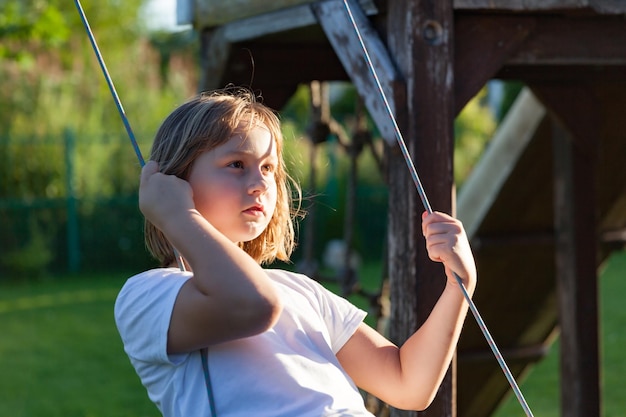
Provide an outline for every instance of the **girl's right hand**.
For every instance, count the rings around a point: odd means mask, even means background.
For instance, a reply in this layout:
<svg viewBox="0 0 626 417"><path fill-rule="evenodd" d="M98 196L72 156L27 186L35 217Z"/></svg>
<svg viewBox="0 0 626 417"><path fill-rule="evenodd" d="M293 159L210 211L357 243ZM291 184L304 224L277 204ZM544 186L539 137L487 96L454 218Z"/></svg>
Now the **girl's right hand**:
<svg viewBox="0 0 626 417"><path fill-rule="evenodd" d="M154 161L148 161L142 169L140 180L139 195L139 208L146 218L158 228L162 230L166 222L175 219L177 215L194 209L193 196L192 189L188 182L173 175L168 175L160 173L158 164Z"/></svg>

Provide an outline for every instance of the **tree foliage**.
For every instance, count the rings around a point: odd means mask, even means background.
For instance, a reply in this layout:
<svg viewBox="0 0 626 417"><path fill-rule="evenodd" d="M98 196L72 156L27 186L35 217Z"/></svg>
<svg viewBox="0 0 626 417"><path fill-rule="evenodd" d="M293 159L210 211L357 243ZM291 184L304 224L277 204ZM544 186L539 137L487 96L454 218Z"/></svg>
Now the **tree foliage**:
<svg viewBox="0 0 626 417"><path fill-rule="evenodd" d="M3 266L14 269L25 262L40 265L49 261L48 256L31 263L32 254L47 245L56 258L50 262L59 264L59 253L64 251L64 224L69 221L64 208L67 200L80 199L81 244L86 247L93 241L102 244L104 236L89 234L98 225L107 225L105 233L112 243L107 249L113 252L122 248L125 253L102 253L105 259L119 259L130 252L129 247L141 249L141 218L133 203L139 175L138 163L74 2L63 0L0 0L0 106L0 215L5 220L0 228L1 244L8 255L0 259L0 276ZM156 35L148 31L139 15L142 0L84 1L82 6L136 137L144 153L162 119L179 103L195 92L197 70L194 37L177 35L177 51L168 50L167 34L158 34L159 43L151 40ZM125 199L127 208L102 207L109 198ZM129 245L127 235L135 239Z"/></svg>
<svg viewBox="0 0 626 417"><path fill-rule="evenodd" d="M45 159L45 152L38 156L34 149L24 150L25 143L63 141L67 129L77 132L79 145L97 136L106 136L97 154L82 153L79 164L84 170L80 178L89 177L89 170L108 163L108 159L118 153L117 145L129 146L125 130L74 3L63 0L4 0L3 12L0 18L0 77L4 82L0 84L0 142L8 144L14 155L4 155L14 161L24 161L22 153L27 153L30 160ZM192 42L187 38L187 48L178 41L178 52L156 48L160 45L150 41L152 36L138 17L141 0L107 0L98 2L86 2L82 5L132 127L141 143L148 143L161 120L173 106L195 91L195 60ZM30 176L37 176L32 170L15 163L10 173L3 169L3 176L14 175L5 184L20 182L20 171L27 170ZM165 79L162 66L176 65L176 75ZM101 190L114 189L119 187L100 184L96 187ZM161 44L167 45L167 35L160 34ZM96 178L106 178L101 171Z"/></svg>
<svg viewBox="0 0 626 417"><path fill-rule="evenodd" d="M493 110L486 102L487 89L483 88L464 108L456 119L454 128L455 136L454 163L454 168L455 184L460 188L478 161L484 150L494 134L497 125Z"/></svg>
<svg viewBox="0 0 626 417"><path fill-rule="evenodd" d="M98 132L115 130L122 133L120 120L74 2L55 0L4 0L3 12L0 18L0 76L4 81L0 87L0 134L28 134L59 133L69 126L81 131ZM165 103L185 97L193 91L193 58L189 57L189 49L179 48L178 56L186 53L183 63L186 80L174 80L178 85L163 86L164 81L159 68L174 61L172 52L158 49L159 45L149 42L154 35L148 32L139 15L141 0L107 0L98 2L86 2L82 5L124 107L134 123L151 133L163 115L153 112ZM167 62L159 63L161 55L165 55ZM187 36L187 44L192 43Z"/></svg>

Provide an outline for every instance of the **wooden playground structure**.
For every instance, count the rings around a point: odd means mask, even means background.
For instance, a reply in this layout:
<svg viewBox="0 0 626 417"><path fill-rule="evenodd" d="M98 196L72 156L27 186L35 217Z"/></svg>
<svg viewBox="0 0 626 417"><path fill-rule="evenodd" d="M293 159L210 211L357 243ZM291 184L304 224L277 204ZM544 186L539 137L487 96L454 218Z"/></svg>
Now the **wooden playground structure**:
<svg viewBox="0 0 626 417"><path fill-rule="evenodd" d="M598 270L613 250L624 248L626 234L626 1L614 0L352 0L362 34L434 210L456 213L468 230L478 266L479 283L474 300L516 378L541 359L559 330L561 343L561 414L568 417L601 416L598 338ZM266 104L280 110L299 85L316 81L352 80L387 144L389 199L388 247L391 307L389 337L399 344L424 321L441 290L439 267L428 260L423 245L419 245L421 205L393 136L393 130L341 0L310 1L304 0L178 0L179 19L193 24L201 38L202 90L222 87L227 84L248 85L254 72L253 89L262 91ZM473 319L468 317L455 360L433 404L419 416L489 417L511 390ZM518 80L526 86L494 137L493 142L457 197L453 179L454 119L470 99L491 79ZM390 415L410 415L396 409Z"/></svg>

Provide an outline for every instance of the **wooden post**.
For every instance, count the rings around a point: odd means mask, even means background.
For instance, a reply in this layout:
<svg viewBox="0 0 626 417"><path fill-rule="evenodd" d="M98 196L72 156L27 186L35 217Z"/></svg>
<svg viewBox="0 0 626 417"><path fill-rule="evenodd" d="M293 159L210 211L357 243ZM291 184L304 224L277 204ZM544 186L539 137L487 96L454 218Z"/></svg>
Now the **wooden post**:
<svg viewBox="0 0 626 417"><path fill-rule="evenodd" d="M388 47L406 81L407 91L397 91L394 100L398 122L433 209L453 213L453 132L454 110L453 21L453 6L450 0L398 0L388 3ZM390 169L389 212L389 272L391 291L390 338L400 345L426 320L441 293L445 280L442 266L429 261L421 231L421 214L424 210L398 148L391 146L389 165ZM434 401L427 410L418 413L391 409L391 416L424 416L450 417L456 415L454 364L447 373Z"/></svg>
<svg viewBox="0 0 626 417"><path fill-rule="evenodd" d="M563 82L559 83L531 83L533 91L559 122L553 124L554 166L554 211L556 242L556 274L559 310L561 361L561 416L574 417L595 417L601 415L600 394L598 331L598 279L597 275L598 235L596 180L598 153L597 129L602 123L601 107L589 83L583 82Z"/></svg>
<svg viewBox="0 0 626 417"><path fill-rule="evenodd" d="M575 146L571 136L555 123L553 134L555 150L555 209L557 284L559 300L559 320L561 331L560 335L561 415L569 417L600 417L600 410L598 338L598 291L596 254L598 249L595 213L595 171L593 154Z"/></svg>

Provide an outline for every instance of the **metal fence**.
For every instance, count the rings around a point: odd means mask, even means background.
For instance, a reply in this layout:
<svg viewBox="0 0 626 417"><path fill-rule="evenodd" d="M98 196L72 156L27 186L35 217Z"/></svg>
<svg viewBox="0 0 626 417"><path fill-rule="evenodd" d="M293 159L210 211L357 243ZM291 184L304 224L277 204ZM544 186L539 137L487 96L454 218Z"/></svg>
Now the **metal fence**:
<svg viewBox="0 0 626 417"><path fill-rule="evenodd" d="M78 144L74 133L68 130L63 136L42 138L0 137L0 279L36 276L51 273L76 272L80 270L143 268L152 264L144 249L142 230L143 220L137 208L136 186L139 170L129 164L136 174L132 181L122 178L126 173L117 167L128 162L117 155L125 144L122 139L114 136L83 137ZM110 178L106 178L96 167L110 165ZM100 186L107 189L100 195L92 190ZM101 182L94 186L94 179ZM115 194L116 189L123 191Z"/></svg>
<svg viewBox="0 0 626 417"><path fill-rule="evenodd" d="M84 271L141 270L155 265L143 244L143 218L137 207L136 187L139 171L132 155L128 155L126 139L96 138L81 141L78 146L72 133L68 131L65 137L46 140L14 142L0 139L0 164L0 175L4 184L0 183L0 279ZM384 245L386 224L387 191L385 187L362 184L356 191L355 248L365 258L381 258ZM332 178L324 189L316 192L316 197L304 205L316 204L315 224L306 218L300 224L299 235L304 236L308 227L316 228L315 255L321 257L327 241L343 238L345 197L344 182L339 178ZM82 192L88 185L77 186L87 175L91 175L88 154L106 159L106 174L116 177L106 181L109 196L83 196ZM15 174L23 167L16 160L25 155L35 158L30 163L48 167ZM45 195L50 183L56 184L57 196L49 197ZM296 263L301 254L301 244L292 257ZM116 139L126 160L121 160L116 149ZM20 178L11 189L10 183L16 175ZM122 189L128 191L111 194L111 189ZM40 184L27 176L37 176Z"/></svg>

